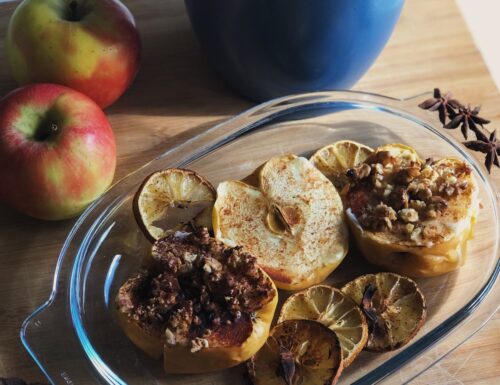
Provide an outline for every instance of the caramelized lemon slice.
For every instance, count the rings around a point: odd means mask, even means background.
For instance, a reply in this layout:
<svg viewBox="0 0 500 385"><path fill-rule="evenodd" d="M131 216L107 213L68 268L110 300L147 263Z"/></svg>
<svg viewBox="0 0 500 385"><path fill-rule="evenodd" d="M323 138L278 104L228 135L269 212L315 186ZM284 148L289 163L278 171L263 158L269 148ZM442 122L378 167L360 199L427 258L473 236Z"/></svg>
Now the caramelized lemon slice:
<svg viewBox="0 0 500 385"><path fill-rule="evenodd" d="M342 292L351 298L354 302L362 307L368 321L370 332L365 349L373 351L385 351L397 349L409 342L417 333L424 323L426 316L426 303L423 295L415 282L409 278L391 273L380 273L363 275L348 283L342 288Z"/></svg>
<svg viewBox="0 0 500 385"><path fill-rule="evenodd" d="M181 229L190 222L197 226L211 228L211 214L216 195L215 189L208 181L193 171L182 169L166 169L152 174L146 178L134 197L133 208L137 222L147 237L153 241Z"/></svg>
<svg viewBox="0 0 500 385"><path fill-rule="evenodd" d="M367 341L368 337L368 326L365 318L360 308L339 290L330 286L324 285L316 285L290 296L283 305L278 322L282 322L291 319L308 319L320 322L335 332L341 344L344 363L344 367L349 366L357 355L361 352Z"/></svg>
<svg viewBox="0 0 500 385"><path fill-rule="evenodd" d="M360 143L348 140L342 140L326 146L320 149L313 154L310 160L325 176L329 178L338 190L341 191L348 181L348 179L345 174L347 170L352 168L360 164L365 161L367 157L373 153L373 149Z"/></svg>
<svg viewBox="0 0 500 385"><path fill-rule="evenodd" d="M248 368L251 380L254 385L294 385L298 384L309 385L328 385L336 383L343 368L343 363L340 343L334 332L318 322L307 320L289 320L276 325L271 332L271 334L263 348L249 361Z"/></svg>

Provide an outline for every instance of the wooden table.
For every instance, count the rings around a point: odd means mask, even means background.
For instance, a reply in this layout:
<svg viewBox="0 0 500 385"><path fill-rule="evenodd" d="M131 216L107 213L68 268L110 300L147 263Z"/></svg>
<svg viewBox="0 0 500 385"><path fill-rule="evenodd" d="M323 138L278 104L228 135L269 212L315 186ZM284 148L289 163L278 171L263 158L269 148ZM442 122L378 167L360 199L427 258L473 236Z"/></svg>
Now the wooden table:
<svg viewBox="0 0 500 385"><path fill-rule="evenodd" d="M178 144L252 105L223 86L215 77L202 56L192 33L181 1L129 0L128 5L136 17L144 45L143 65L134 85L118 102L107 111L116 134L118 153L117 180L167 148ZM483 115L495 121L492 126L500 121L500 97L455 5L454 0L408 0L401 19L389 44L376 63L355 88L400 97L413 95L439 86L444 90L452 90L460 100L483 104ZM58 251L74 221L46 223L28 218L0 205L0 376L18 376L30 381L42 380L43 376L20 344L19 330L22 320L49 296ZM414 380L413 384L491 384L500 382L500 312L482 330L445 358ZM0 96L14 88L14 82L10 80L2 46L0 52ZM0 4L0 40L2 45L9 17L16 3ZM500 181L500 170L496 170L495 181Z"/></svg>

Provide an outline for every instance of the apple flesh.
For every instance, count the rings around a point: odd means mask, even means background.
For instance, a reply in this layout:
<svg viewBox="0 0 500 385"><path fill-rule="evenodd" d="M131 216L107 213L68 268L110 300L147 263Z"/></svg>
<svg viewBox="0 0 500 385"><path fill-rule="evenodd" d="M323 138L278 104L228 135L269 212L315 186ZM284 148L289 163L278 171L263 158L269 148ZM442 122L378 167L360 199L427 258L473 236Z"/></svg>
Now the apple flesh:
<svg viewBox="0 0 500 385"><path fill-rule="evenodd" d="M140 38L132 14L119 0L23 0L10 18L5 45L7 58L14 78L20 84L43 82L62 84L79 91L90 97L102 108L107 107L120 97L132 82L139 67L140 51Z"/></svg>
<svg viewBox="0 0 500 385"><path fill-rule="evenodd" d="M108 188L113 179L116 163L116 147L112 129L104 113L91 99L81 93L60 85L50 84L33 84L13 91L0 100L0 197L4 202L26 214L40 219L57 220L76 216Z"/></svg>

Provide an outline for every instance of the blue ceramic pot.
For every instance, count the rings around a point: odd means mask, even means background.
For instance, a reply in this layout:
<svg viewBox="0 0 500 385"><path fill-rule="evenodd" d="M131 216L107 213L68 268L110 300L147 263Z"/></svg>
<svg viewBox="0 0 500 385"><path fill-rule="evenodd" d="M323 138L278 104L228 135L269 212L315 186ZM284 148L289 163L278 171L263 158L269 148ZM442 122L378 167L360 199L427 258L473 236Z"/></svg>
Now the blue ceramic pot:
<svg viewBox="0 0 500 385"><path fill-rule="evenodd" d="M259 101L289 94L312 91L350 88L370 67L386 44L400 15L404 0L185 0L192 25L204 51L215 69L228 84L246 97Z"/></svg>

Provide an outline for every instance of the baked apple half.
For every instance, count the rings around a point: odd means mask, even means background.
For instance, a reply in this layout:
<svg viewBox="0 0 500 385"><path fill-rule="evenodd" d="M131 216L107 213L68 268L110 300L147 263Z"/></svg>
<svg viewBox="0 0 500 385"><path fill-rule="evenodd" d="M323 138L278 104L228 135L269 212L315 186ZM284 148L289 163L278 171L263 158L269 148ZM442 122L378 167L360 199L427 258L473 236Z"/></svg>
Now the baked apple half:
<svg viewBox="0 0 500 385"><path fill-rule="evenodd" d="M361 165L348 171L351 181L345 200L349 225L360 249L368 261L397 273L414 277L424 277L440 275L452 271L465 263L467 242L471 237L479 206L477 183L468 164L458 159L446 158L435 161L431 159L421 160L411 148L401 145L387 145L380 148Z"/></svg>
<svg viewBox="0 0 500 385"><path fill-rule="evenodd" d="M266 341L278 299L276 288L267 274L257 266L256 258L237 247L230 248L210 237L207 229L203 228L194 232L176 232L156 241L152 248L152 258L144 268L125 282L119 290L116 300L118 320L125 333L135 345L154 358L163 356L164 368L167 373L199 373L232 367L248 359L258 351Z"/></svg>
<svg viewBox="0 0 500 385"><path fill-rule="evenodd" d="M271 276L278 288L289 290L302 289L321 282L340 264L348 251L348 233L341 199L333 184L316 168L307 159L290 154L273 157L243 181L227 181L219 184L213 211L213 225L216 238L229 246L242 246L244 250L256 256L259 265Z"/></svg>

